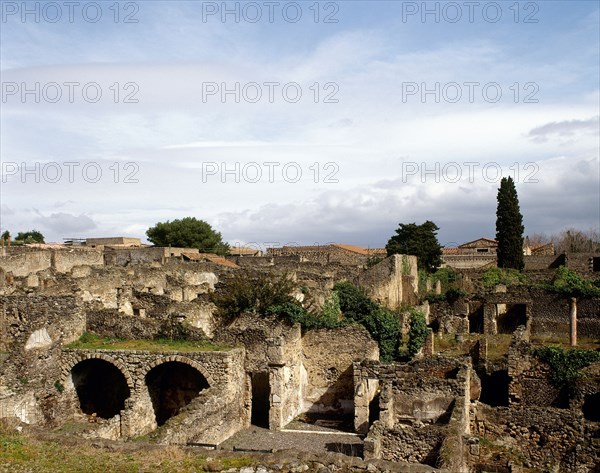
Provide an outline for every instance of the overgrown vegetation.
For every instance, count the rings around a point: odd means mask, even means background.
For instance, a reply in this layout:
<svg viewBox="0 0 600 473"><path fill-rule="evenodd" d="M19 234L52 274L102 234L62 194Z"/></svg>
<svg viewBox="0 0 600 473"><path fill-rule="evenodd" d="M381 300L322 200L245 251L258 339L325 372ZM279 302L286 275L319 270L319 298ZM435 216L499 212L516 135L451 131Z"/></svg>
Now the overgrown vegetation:
<svg viewBox="0 0 600 473"><path fill-rule="evenodd" d="M565 385L577 377L581 376L581 370L593 363L600 361L600 352L592 350L572 349L566 350L561 347L539 347L532 350L533 354L542 361L550 365L552 372L551 377L552 381L556 386L561 387Z"/></svg>
<svg viewBox="0 0 600 473"><path fill-rule="evenodd" d="M363 325L379 345L381 360L387 362L398 359L401 331L400 322L396 314L372 301L364 289L359 288L348 282L336 283L332 292L326 299L320 309L314 309L310 302L304 307L293 295L297 285L288 274L277 276L267 273L237 272L227 283L226 290L217 292L212 297L212 301L217 305L220 315L230 321L243 312L249 312L261 315L275 315L294 323L300 323L304 329L335 328L355 322Z"/></svg>
<svg viewBox="0 0 600 473"><path fill-rule="evenodd" d="M335 328L345 325L348 322L340 318L341 313L338 294L334 292L325 302L321 311L308 311L299 302L289 302L269 307L266 312L267 315L277 315L288 320L292 323L299 323L304 329Z"/></svg>
<svg viewBox="0 0 600 473"><path fill-rule="evenodd" d="M64 386L60 381L56 380L54 384L55 389L60 393L62 393L64 390Z"/></svg>
<svg viewBox="0 0 600 473"><path fill-rule="evenodd" d="M409 356L415 356L423 346L430 330L427 326L425 316L419 311L415 309L411 309L410 314L410 326L408 336L408 342L407 347Z"/></svg>
<svg viewBox="0 0 600 473"><path fill-rule="evenodd" d="M527 276L523 273L515 269L505 268L488 268L483 274L481 280L484 287L489 289L501 284L508 286L522 285L528 282Z"/></svg>
<svg viewBox="0 0 600 473"><path fill-rule="evenodd" d="M380 359L385 362L389 362L398 358L401 332L400 321L395 313L387 309L380 306L370 299L365 290L357 287L349 282L341 282L334 285L334 290L337 294L339 298L339 306L344 317L348 320L357 322L364 326L378 343L380 350Z"/></svg>
<svg viewBox="0 0 600 473"><path fill-rule="evenodd" d="M132 350L140 350L153 352L174 351L188 352L205 351L220 351L228 348L223 346L214 344L206 341L191 341L166 339L146 340L129 340L99 336L93 333L85 332L78 340L66 346L66 348L79 349Z"/></svg>
<svg viewBox="0 0 600 473"><path fill-rule="evenodd" d="M424 299L431 303L438 302L442 301L453 302L457 300L462 297L466 297L468 294L467 292L461 289L455 288L451 288L446 291L440 294L430 293L427 294Z"/></svg>
<svg viewBox="0 0 600 473"><path fill-rule="evenodd" d="M439 280L441 287L441 292L440 294L430 291L425 294L424 299L431 303L443 301L453 302L460 298L468 295L467 292L457 286L459 279L458 273L452 268L439 268L435 273L428 275L425 274L426 278L423 283L423 287L421 290L421 281L419 281L421 294L426 292L427 280L431 281L433 287L435 286Z"/></svg>
<svg viewBox="0 0 600 473"><path fill-rule="evenodd" d="M380 263L385 258L376 255L368 257L366 265L368 269Z"/></svg>
<svg viewBox="0 0 600 473"><path fill-rule="evenodd" d="M594 283L579 276L578 274L564 266L561 266L555 270L553 279L547 289L551 291L575 297L596 297L600 296L600 287L596 284L600 281Z"/></svg>
<svg viewBox="0 0 600 473"><path fill-rule="evenodd" d="M296 285L292 278L287 273L277 276L271 273L243 271L238 271L227 281L226 290L213 293L211 297L212 301L218 308L219 315L227 320L231 320L244 312L248 312L260 314L265 314L274 307L290 304L299 304L292 294Z"/></svg>

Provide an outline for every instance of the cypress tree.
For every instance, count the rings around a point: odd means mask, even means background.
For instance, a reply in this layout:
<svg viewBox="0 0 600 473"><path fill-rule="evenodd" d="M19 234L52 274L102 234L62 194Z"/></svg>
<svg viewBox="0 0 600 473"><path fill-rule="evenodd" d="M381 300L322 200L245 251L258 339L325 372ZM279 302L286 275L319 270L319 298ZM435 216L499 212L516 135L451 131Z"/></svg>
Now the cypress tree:
<svg viewBox="0 0 600 473"><path fill-rule="evenodd" d="M497 197L496 239L498 243L497 255L499 268L510 268L522 270L524 266L523 247L523 234L524 228L520 211L518 197L512 177L502 178L498 192Z"/></svg>

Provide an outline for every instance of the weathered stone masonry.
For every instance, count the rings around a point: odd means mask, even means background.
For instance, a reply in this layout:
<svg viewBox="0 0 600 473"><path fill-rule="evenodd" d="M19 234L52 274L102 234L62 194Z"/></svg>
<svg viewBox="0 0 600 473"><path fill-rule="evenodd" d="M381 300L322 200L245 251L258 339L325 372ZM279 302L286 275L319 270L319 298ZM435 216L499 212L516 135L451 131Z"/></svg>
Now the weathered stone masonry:
<svg viewBox="0 0 600 473"><path fill-rule="evenodd" d="M146 434L156 429L157 425L155 413L156 408L151 400L148 383L148 373L166 363L179 363L193 368L206 380L208 387L204 390L184 408L186 414L181 416L176 415L167 421L161 431L160 440L165 443L186 443L192 441L210 444L218 444L250 423L246 400L247 389L243 367L244 351L241 347L227 351L197 352L186 353L176 352L164 352L158 353L143 351L119 350L81 350L67 349L63 350L61 362L61 382L65 389L58 401L66 406L78 406L77 395L74 383L74 368L87 360L102 360L113 365L121 372L130 391L130 397L126 399L124 409L96 432L96 435L110 438L129 437Z"/></svg>

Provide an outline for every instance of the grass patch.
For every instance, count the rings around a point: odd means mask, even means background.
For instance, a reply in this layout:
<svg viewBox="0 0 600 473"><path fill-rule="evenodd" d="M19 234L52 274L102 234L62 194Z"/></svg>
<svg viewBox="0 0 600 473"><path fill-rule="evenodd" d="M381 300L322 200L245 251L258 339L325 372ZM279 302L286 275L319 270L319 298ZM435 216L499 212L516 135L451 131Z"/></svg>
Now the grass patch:
<svg viewBox="0 0 600 473"><path fill-rule="evenodd" d="M494 360L502 358L508 354L509 347L512 339L512 334L498 334L494 335L489 335L487 349L488 359Z"/></svg>
<svg viewBox="0 0 600 473"><path fill-rule="evenodd" d="M232 348L223 345L219 345L206 341L190 341L163 339L151 340L128 340L106 337L102 337L86 331L78 340L66 346L66 348L77 349L112 350L136 350L154 352L176 351L181 352L216 351L224 351Z"/></svg>
<svg viewBox="0 0 600 473"><path fill-rule="evenodd" d="M451 357L467 355L472 344L468 343L461 344L456 341L455 334L445 334L440 338L437 334L434 338L434 346L435 352ZM493 360L500 359L507 355L511 339L511 334L499 334L495 335L488 335L488 348L487 355L488 359ZM483 344L484 335L480 334L464 334L463 338L465 342L474 342L480 340Z"/></svg>
<svg viewBox="0 0 600 473"><path fill-rule="evenodd" d="M21 472L25 471L61 473L84 473L95 472L118 473L200 473L208 471L206 457L194 451L174 446L149 447L140 444L139 448L111 451L93 447L85 442L78 443L76 447L64 445L54 441L38 439L26 434L16 433L0 423L0 465L7 471ZM255 464L255 460L245 457L223 457L216 460L224 469L248 466Z"/></svg>
<svg viewBox="0 0 600 473"><path fill-rule="evenodd" d="M531 344L537 347L542 346L553 346L557 347L570 348L570 339L567 333L564 337L549 337L535 336L531 338ZM577 342L577 348L589 350L600 350L600 339L585 337L578 337Z"/></svg>

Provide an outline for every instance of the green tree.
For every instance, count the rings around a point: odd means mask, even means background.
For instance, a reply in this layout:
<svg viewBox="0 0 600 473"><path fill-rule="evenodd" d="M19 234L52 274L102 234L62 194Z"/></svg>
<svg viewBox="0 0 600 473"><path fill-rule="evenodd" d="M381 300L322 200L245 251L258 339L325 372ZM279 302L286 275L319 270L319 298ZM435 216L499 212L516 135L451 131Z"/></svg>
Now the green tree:
<svg viewBox="0 0 600 473"><path fill-rule="evenodd" d="M6 231L4 231L0 237L1 238L3 238L6 243L10 237L10 233L7 229Z"/></svg>
<svg viewBox="0 0 600 473"><path fill-rule="evenodd" d="M403 254L414 255L418 257L418 267L428 272L432 272L441 265L441 250L442 248L437 239L437 232L439 229L436 224L428 220L419 226L415 223L406 224L400 223L395 235L390 238L386 246L388 256L395 254Z"/></svg>
<svg viewBox="0 0 600 473"><path fill-rule="evenodd" d="M19 232L14 241L20 241L24 243L44 243L44 237L42 233L34 229L30 231L26 232Z"/></svg>
<svg viewBox="0 0 600 473"><path fill-rule="evenodd" d="M160 222L146 231L147 236L149 241L158 246L169 246L189 248L197 248L204 252L225 255L229 252L229 245L223 242L221 234L213 229L207 222L191 217L164 222Z"/></svg>
<svg viewBox="0 0 600 473"><path fill-rule="evenodd" d="M523 234L524 228L520 211L518 197L512 177L502 178L497 196L496 231L496 238L498 242L497 259L498 257L498 267L503 268L510 268L522 270L524 266L523 247Z"/></svg>

